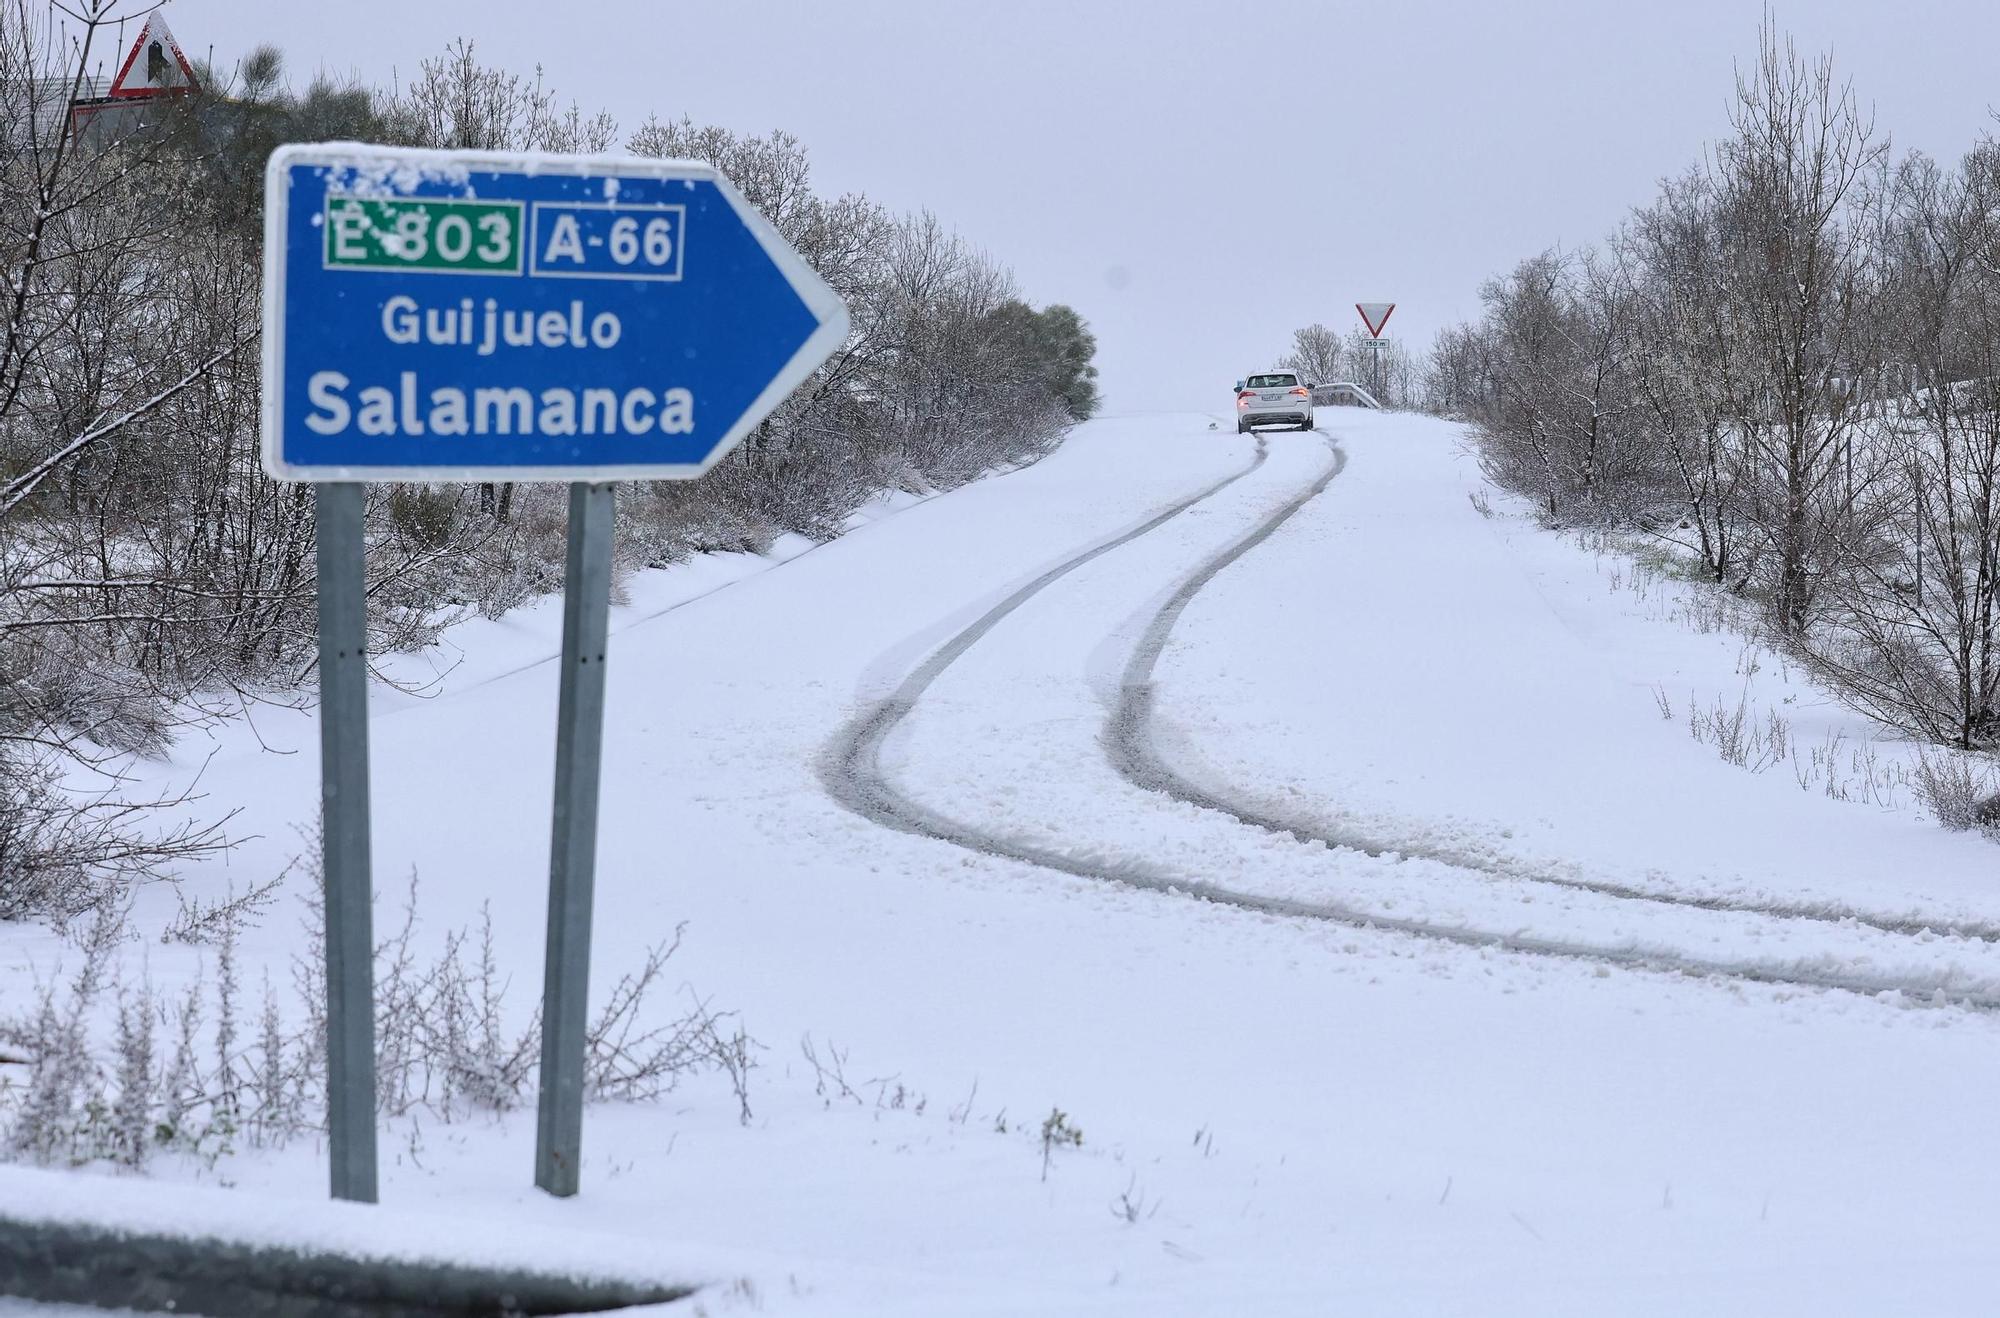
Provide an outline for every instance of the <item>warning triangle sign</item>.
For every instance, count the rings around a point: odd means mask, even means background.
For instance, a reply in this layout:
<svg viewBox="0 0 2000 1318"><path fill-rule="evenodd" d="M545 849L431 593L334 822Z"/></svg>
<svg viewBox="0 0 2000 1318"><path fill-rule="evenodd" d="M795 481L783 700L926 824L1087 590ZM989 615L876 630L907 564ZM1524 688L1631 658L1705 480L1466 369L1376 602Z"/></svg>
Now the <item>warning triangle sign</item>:
<svg viewBox="0 0 2000 1318"><path fill-rule="evenodd" d="M141 99L181 94L200 89L194 70L171 33L161 13L155 11L149 15L108 92L108 97L122 99Z"/></svg>
<svg viewBox="0 0 2000 1318"><path fill-rule="evenodd" d="M1356 308L1372 336L1379 339L1396 304L1388 302L1356 303Z"/></svg>

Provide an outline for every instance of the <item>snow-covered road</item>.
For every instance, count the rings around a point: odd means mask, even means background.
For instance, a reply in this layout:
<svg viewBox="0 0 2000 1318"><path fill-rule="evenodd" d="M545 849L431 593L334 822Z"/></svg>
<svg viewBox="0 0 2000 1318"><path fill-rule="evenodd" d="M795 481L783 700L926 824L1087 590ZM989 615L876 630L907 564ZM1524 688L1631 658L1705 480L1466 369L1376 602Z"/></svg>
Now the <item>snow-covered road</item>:
<svg viewBox="0 0 2000 1318"><path fill-rule="evenodd" d="M1339 823L1341 802L1322 790L1315 805L1274 812L1253 768L1247 787L1204 789L1189 777L1201 747L1155 724L1152 672L1182 614L1220 575L1322 495L1346 463L1338 443L1315 462L1312 444L1283 435L1278 457L1082 552L1022 587L928 657L890 696L864 710L832 750L829 783L837 798L878 822L1051 869L1275 914L1387 929L1463 944L1804 987L1834 987L1992 1009L2000 1006L2000 950L1991 921L1873 913L1842 904L1730 895L1654 872L1650 883L1623 877L1631 866L1535 864L1430 835L1435 802L1417 799L1402 818L1372 831ZM1207 639L1233 671L1261 660L1241 651L1238 608L1264 608L1288 592L1306 595L1318 574L1346 571L1323 561L1251 592L1223 589ZM1260 700L1260 713L1325 733L1311 777L1327 782L1344 753L1339 729L1315 716L1316 692L1302 687L1284 707ZM1392 664L1416 629L1378 614L1365 637L1327 638L1351 656L1374 642ZM1156 533L1171 539L1143 563L1126 562L1074 578L1106 554ZM1199 507L1228 539L1208 557L1188 557L1211 533L1200 525L1175 538L1167 524ZM883 764L884 744L932 696L898 771ZM1579 739L1601 736L1558 698L1539 715ZM1377 546L1392 562L1412 556L1437 529L1418 518L1403 523L1411 544ZM1084 618L1130 618L1144 626L1137 640L1076 625ZM1144 610L1178 560L1194 563L1149 617ZM1253 826L1294 846L1251 846L1233 824ZM1269 688L1227 672L1205 687ZM1129 650L1116 675L1116 701L1103 698L1120 645ZM1428 612L1441 601L1410 593L1403 597ZM1414 766L1437 749L1402 748ZM1103 728L1092 727L1091 711L1109 703ZM964 670L933 697L932 691L953 667ZM1197 809L1173 811L1160 795ZM1485 575L1469 563L1460 580ZM1226 748L1235 729L1216 727ZM982 642L993 656L967 657Z"/></svg>
<svg viewBox="0 0 2000 1318"><path fill-rule="evenodd" d="M753 1275L762 1312L812 1314L1982 1314L2000 1274L1991 1096L1999 1085L2000 848L1724 762L1659 711L1655 689L1706 702L1744 687L1741 643L1650 618L1576 546L1468 501L1479 479L1444 422L1323 411L1321 433L1242 438L1202 417L1126 417L1088 423L1045 462L892 513L786 564L692 584L682 568L634 581L613 625L596 949L599 989L683 920L678 969L767 1045L748 1130L721 1094L673 1107L592 1109L581 1199L560 1205L526 1190L532 1119L461 1126L384 1171L387 1201L610 1234L713 1273ZM377 877L386 910L414 868L429 927L450 928L491 902L500 954L521 986L538 982L553 710L554 609L460 629L468 661L429 702L381 692L374 728ZM187 884L204 896L278 871L317 802L311 719L269 716L182 751L166 778L203 762L210 803L240 805L261 838ZM1807 689L1767 670L1756 687L1806 736L1865 734ZM798 1057L801 1034L838 1042L868 1101L828 1104ZM323 1185L311 1149L234 1165L231 1179L305 1198ZM1056 1107L1086 1134L1043 1172L1040 1123ZM299 933L279 918L249 948L278 974ZM0 943L0 991L19 992L34 939ZM154 948L154 973L186 971L194 953Z"/></svg>

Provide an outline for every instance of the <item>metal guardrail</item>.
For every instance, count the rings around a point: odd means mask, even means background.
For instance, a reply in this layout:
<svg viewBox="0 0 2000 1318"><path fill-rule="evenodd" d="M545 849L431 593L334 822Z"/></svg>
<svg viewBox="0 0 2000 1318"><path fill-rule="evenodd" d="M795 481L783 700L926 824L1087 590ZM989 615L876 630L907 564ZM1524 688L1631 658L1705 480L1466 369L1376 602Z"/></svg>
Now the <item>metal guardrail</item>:
<svg viewBox="0 0 2000 1318"><path fill-rule="evenodd" d="M1373 410L1381 410L1382 405L1368 390L1358 383L1341 381L1316 385L1313 389L1313 402L1315 406L1358 406Z"/></svg>

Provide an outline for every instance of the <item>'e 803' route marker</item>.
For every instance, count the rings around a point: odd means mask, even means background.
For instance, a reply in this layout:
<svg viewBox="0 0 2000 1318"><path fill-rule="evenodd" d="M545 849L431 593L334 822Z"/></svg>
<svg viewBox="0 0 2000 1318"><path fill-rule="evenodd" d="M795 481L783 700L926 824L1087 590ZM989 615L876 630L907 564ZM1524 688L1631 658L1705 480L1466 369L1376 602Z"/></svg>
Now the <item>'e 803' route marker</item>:
<svg viewBox="0 0 2000 1318"><path fill-rule="evenodd" d="M408 150L348 143L280 147L267 165L262 385L263 464L276 479L316 482L331 1183L336 1198L377 1198L368 783L364 482L390 480L565 480L570 492L535 1183L558 1196L577 1192L615 480L696 478L728 452L846 339L849 316L838 298L721 174L707 165L631 158Z"/></svg>

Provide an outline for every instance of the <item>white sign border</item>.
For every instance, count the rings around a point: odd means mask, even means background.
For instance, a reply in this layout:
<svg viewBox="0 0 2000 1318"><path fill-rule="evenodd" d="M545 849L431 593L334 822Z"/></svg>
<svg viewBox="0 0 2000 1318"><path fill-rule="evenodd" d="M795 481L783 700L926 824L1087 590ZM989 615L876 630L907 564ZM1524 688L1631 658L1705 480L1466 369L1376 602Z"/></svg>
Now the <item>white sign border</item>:
<svg viewBox="0 0 2000 1318"><path fill-rule="evenodd" d="M524 273L528 279L557 278L596 280L628 280L636 282L681 282L683 275L687 227L687 206L683 203L555 202L536 200L528 205L528 218L525 231L528 241L524 254L528 264ZM679 227L674 250L673 268L670 273L626 270L617 272L541 269L534 248L534 240L538 233L539 211L543 206L576 210L600 210L638 215L671 212L678 214Z"/></svg>
<svg viewBox="0 0 2000 1318"><path fill-rule="evenodd" d="M261 451L264 470L276 480L307 483L405 481L607 482L625 480L692 480L708 472L847 339L850 321L845 304L730 182L709 164L625 155L576 155L389 147L349 142L288 144L274 151L266 167L261 364ZM339 466L288 463L283 460L283 319L291 168L313 164L339 167L508 172L714 182L819 325L702 462L670 464L602 464L580 467L532 466Z"/></svg>

